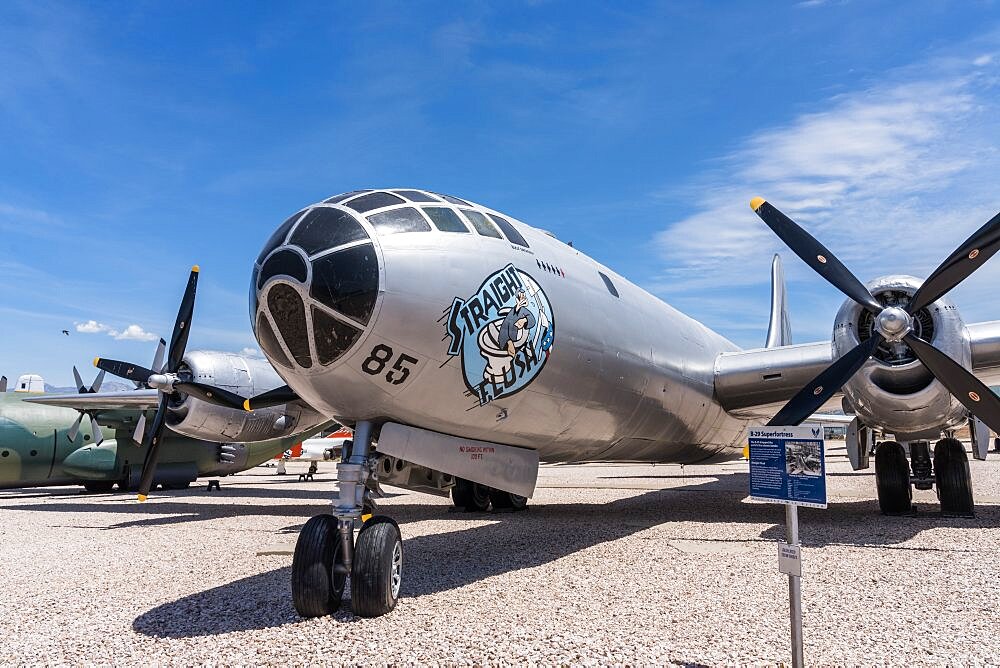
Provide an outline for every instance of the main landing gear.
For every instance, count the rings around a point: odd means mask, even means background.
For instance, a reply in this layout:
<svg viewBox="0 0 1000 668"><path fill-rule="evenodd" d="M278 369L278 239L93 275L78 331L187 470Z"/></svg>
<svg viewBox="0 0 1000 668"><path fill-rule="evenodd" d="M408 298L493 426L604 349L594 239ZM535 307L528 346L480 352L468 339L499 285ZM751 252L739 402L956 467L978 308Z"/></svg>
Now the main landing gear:
<svg viewBox="0 0 1000 668"><path fill-rule="evenodd" d="M498 511L514 511L525 510L527 503L527 498L513 493L496 489L458 477L452 490L452 499L455 507L470 512L485 512L491 507Z"/></svg>
<svg viewBox="0 0 1000 668"><path fill-rule="evenodd" d="M350 454L338 466L339 495L334 504L333 514L320 515L310 519L300 533L293 556L291 584L294 607L304 618L328 615L338 610L350 575L352 612L361 617L375 617L388 613L396 606L401 588L403 555L401 535L396 521L384 516L373 516L374 504L370 494L378 489L375 469L369 457L373 432L372 422L358 422Z"/></svg>
<svg viewBox="0 0 1000 668"><path fill-rule="evenodd" d="M925 441L910 442L910 459L909 466L903 446L894 440L878 443L875 454L875 468L879 505L883 514L890 515L908 514L912 512L912 487L926 490L935 485L942 512L945 516L974 517L974 509L971 478L967 454L961 442L953 438L945 438L938 441L934 447L933 464L930 457L929 444Z"/></svg>

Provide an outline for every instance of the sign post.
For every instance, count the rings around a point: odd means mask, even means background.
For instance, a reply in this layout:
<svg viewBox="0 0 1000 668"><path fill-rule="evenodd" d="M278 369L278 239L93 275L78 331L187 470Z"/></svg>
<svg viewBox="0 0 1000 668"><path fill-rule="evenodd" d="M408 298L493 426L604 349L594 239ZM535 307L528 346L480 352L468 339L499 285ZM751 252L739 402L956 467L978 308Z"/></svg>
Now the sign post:
<svg viewBox="0 0 1000 668"><path fill-rule="evenodd" d="M801 505L810 507L827 508L827 503L823 430L821 426L772 427L752 428L749 433L750 497L755 500L784 504L786 508L786 542L779 545L779 571L789 576L789 603L793 668L801 668L804 664L802 633L801 583L801 548L799 544L797 507Z"/></svg>

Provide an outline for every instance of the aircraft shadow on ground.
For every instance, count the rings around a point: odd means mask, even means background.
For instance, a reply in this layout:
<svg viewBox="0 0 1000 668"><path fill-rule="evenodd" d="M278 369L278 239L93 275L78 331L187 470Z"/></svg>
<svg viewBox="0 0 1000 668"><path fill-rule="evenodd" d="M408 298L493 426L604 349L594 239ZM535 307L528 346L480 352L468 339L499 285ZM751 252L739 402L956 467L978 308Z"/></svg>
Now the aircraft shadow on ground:
<svg viewBox="0 0 1000 668"><path fill-rule="evenodd" d="M678 489L653 491L608 503L548 504L531 507L524 513L484 514L449 513L440 505L398 504L385 508L402 526L406 567L402 597L412 598L456 589L481 580L546 564L590 547L675 521L748 523L768 525L756 538L734 539L682 536L659 536L665 542L672 540L720 542L769 542L784 539L784 508L776 505L742 503L743 494L728 489L708 500L705 493L718 487L718 481ZM134 629L144 635L182 637L267 628L299 621L290 603L288 566L191 595L150 610L135 620ZM882 517L875 501L833 503L828 510L800 509L801 535L803 546L843 545L921 550L926 548L900 545L923 530L945 526L971 529L1000 526L1000 506L982 506L975 520L945 518L933 512L906 517ZM406 537L406 524L433 519L485 519L491 522L460 530ZM347 599L334 618L340 622L354 621ZM558 527L558 539L553 539L553 527ZM460 567L441 568L448 564L460 563Z"/></svg>

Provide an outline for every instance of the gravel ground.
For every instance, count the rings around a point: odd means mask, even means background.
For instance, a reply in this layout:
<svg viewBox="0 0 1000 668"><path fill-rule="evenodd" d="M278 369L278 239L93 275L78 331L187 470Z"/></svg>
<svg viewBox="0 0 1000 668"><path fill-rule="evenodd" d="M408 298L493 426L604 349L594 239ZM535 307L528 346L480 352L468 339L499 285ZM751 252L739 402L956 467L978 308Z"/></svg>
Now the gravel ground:
<svg viewBox="0 0 1000 668"><path fill-rule="evenodd" d="M119 495L85 495L70 487L0 492L0 663L5 664L493 663L592 664L770 664L790 661L786 578L777 572L775 543L784 537L783 507L746 501L747 467L743 462L702 466L545 466L528 512L512 514L451 513L447 500L398 490L382 507L402 525L405 555L403 594L396 611L382 618L362 621L343 611L332 617L302 621L293 611L289 591L290 552L298 529L310 516L327 510L336 479L329 463L310 484L261 468L222 481L222 492L205 492L204 483L184 492L158 492L143 506ZM891 519L879 516L871 472L851 473L841 450L831 452L828 510L801 509L805 653L808 664L1000 664L1000 570L996 567L1000 530L1000 456L972 464L978 507L976 520L940 518L934 492L918 492L916 516Z"/></svg>

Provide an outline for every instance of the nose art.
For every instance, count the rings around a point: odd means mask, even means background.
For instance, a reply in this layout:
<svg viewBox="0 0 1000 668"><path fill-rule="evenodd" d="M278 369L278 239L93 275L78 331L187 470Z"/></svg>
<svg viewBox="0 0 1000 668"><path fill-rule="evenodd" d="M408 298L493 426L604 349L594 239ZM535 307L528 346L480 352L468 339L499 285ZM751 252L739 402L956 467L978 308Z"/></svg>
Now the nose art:
<svg viewBox="0 0 1000 668"><path fill-rule="evenodd" d="M344 355L358 339L370 321L378 293L379 281L378 260L372 240L353 214L328 204L319 204L299 212L285 221L270 238L255 263L251 283L251 317L258 341L270 360L286 368L308 370L328 366Z"/></svg>

